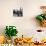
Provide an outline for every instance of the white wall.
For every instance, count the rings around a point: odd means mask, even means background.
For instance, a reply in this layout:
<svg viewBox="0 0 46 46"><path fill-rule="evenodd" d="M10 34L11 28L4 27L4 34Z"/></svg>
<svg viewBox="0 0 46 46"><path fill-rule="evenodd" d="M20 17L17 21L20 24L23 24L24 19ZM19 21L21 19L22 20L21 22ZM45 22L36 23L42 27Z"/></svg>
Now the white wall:
<svg viewBox="0 0 46 46"><path fill-rule="evenodd" d="M18 34L20 36L22 34L26 36L31 36L31 34L36 33L36 29L41 29L41 27L39 27L38 23L36 22L35 17L36 15L41 13L40 8L39 8L41 5L46 5L46 0L0 0L0 32L1 34L4 33L4 29L6 25L15 25L17 28L19 32ZM15 17L13 16L13 9L19 9L20 7L23 7L23 17ZM43 29L44 29L44 28ZM46 29L45 29L46 30ZM2 32L2 33L1 32Z"/></svg>

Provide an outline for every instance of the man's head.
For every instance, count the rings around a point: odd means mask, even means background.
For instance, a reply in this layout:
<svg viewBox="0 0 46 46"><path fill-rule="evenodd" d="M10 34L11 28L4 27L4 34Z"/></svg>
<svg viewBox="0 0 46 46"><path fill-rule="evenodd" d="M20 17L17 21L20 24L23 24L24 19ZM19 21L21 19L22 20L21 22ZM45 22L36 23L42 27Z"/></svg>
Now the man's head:
<svg viewBox="0 0 46 46"><path fill-rule="evenodd" d="M45 15L46 13L46 6L40 6L40 8Z"/></svg>

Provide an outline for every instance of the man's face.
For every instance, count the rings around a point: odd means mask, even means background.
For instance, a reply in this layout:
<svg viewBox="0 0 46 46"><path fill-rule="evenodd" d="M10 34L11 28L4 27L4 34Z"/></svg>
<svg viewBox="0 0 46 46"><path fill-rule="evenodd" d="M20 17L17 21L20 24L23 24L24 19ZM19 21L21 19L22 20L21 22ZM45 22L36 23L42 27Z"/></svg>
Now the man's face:
<svg viewBox="0 0 46 46"><path fill-rule="evenodd" d="M41 9L44 14L46 14L46 8L43 8Z"/></svg>

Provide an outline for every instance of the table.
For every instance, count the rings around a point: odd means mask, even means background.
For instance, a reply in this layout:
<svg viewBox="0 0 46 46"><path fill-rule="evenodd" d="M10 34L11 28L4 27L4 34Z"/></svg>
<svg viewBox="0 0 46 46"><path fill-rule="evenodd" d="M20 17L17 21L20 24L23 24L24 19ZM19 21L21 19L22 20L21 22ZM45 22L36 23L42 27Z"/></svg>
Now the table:
<svg viewBox="0 0 46 46"><path fill-rule="evenodd" d="M20 44L14 46L46 46L46 44L37 45L33 44L30 44L30 45L26 43L22 44L24 45L18 45Z"/></svg>

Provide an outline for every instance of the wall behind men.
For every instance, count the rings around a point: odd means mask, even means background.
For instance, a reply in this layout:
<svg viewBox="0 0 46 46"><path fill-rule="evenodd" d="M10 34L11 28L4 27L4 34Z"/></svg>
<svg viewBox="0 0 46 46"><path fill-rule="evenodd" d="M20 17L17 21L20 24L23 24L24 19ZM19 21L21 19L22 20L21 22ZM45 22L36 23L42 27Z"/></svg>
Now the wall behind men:
<svg viewBox="0 0 46 46"><path fill-rule="evenodd" d="M45 28L40 27L36 21L35 17L39 14L41 13L40 6L45 5L46 5L46 0L0 0L0 34L4 34L5 29L4 31L6 25L15 25L16 26L19 33L18 32L18 36L21 36L23 34L25 36L31 36L32 34L36 34L36 30L38 29L42 29L46 30ZM23 17L14 17L13 14L13 9L19 9L20 7L23 8Z"/></svg>

